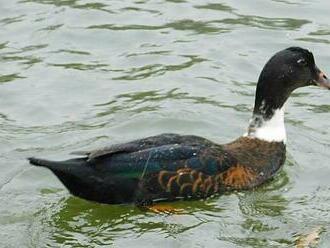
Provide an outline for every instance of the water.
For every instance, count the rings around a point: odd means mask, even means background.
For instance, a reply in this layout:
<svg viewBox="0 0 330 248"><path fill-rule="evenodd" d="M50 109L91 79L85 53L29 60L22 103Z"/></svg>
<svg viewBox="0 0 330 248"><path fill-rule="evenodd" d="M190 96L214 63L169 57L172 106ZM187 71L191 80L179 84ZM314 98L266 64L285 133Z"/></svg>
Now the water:
<svg viewBox="0 0 330 248"><path fill-rule="evenodd" d="M235 193L202 201L177 202L170 205L183 209L183 213L170 215L144 212L131 205L106 206L85 201L71 196L49 171L29 166L25 158L32 155L54 159L66 159L72 151L92 148L165 132L200 135L222 144L233 139L245 132L253 104L256 81L261 68L272 54L288 46L301 46L313 50L318 66L330 74L329 54L330 32L329 2L325 0L266 0L250 1L228 0L222 1L146 0L128 1L30 0L10 1L0 0L0 7L0 152L0 247L293 247L300 234L307 233L314 228L321 227L319 247L330 247L330 191L329 176L330 117L329 92L312 87L298 90L290 99L286 107L286 123L288 134L288 158L282 172L272 181L254 191Z"/></svg>

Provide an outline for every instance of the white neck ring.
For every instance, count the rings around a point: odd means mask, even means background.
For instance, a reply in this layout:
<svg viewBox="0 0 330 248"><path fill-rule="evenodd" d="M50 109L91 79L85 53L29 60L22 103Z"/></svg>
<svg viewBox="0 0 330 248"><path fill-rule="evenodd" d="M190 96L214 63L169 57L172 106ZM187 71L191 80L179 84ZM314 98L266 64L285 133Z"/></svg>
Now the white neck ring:
<svg viewBox="0 0 330 248"><path fill-rule="evenodd" d="M251 128L251 125L254 120L255 122L256 116L252 118L247 136L256 138L270 142L281 142L286 143L287 138L286 133L286 131L284 123L284 108L280 108L282 109L276 109L274 112L273 116L268 120L263 120L263 118L259 116L258 115L259 121L261 118L261 122L259 126Z"/></svg>

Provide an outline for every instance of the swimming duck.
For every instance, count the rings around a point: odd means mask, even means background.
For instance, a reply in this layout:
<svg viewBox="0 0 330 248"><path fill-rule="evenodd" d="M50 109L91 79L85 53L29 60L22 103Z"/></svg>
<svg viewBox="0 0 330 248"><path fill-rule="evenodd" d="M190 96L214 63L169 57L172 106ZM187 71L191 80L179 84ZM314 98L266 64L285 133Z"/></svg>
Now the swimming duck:
<svg viewBox="0 0 330 248"><path fill-rule="evenodd" d="M284 123L284 104L293 90L301 87L315 85L330 89L330 81L326 76L315 64L313 55L310 51L297 47L290 47L275 54L266 64L261 73L257 84L254 109L246 134L227 144L217 144L207 139L193 135L163 134L136 140L127 143L111 145L102 149L84 152L77 152L75 158L59 162L35 158L28 158L31 164L48 168L52 171L73 195L89 200L109 204L130 203L147 204L163 200L169 201L177 199L202 198L232 190L242 190L254 188L274 177L285 162L286 154L286 133Z"/></svg>

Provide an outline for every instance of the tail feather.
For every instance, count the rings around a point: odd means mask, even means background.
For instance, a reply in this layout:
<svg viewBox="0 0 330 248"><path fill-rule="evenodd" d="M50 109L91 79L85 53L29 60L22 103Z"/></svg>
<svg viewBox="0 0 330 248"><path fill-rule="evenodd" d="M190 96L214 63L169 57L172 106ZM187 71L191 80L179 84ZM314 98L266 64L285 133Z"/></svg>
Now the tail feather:
<svg viewBox="0 0 330 248"><path fill-rule="evenodd" d="M37 158L33 157L29 157L28 159L30 163L31 164L37 166L45 167L52 170L57 170L66 169L71 167L72 169L72 166L76 166L80 167L81 166L86 165L86 159L82 158L68 159L70 160L60 161L53 161L42 159Z"/></svg>
<svg viewBox="0 0 330 248"><path fill-rule="evenodd" d="M136 177L132 178L111 173L113 172L107 169L106 165L102 166L94 166L87 161L87 158L76 158L63 161L52 161L31 157L28 159L31 164L47 168L51 170L73 195L89 200L104 203L122 203L131 202L135 200L137 190L139 181Z"/></svg>
<svg viewBox="0 0 330 248"><path fill-rule="evenodd" d="M31 157L28 158L28 159L31 165L32 164L36 166L38 166L47 167L47 168L55 166L59 164L59 162L52 161L48 160L42 159Z"/></svg>

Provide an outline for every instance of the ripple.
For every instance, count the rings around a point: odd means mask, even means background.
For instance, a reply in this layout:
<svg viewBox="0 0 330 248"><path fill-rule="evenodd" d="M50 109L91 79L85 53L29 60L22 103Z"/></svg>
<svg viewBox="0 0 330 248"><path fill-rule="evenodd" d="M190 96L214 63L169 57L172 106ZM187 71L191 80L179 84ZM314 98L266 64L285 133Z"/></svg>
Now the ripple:
<svg viewBox="0 0 330 248"><path fill-rule="evenodd" d="M91 53L86 51L73 50L69 49L61 49L53 52L54 53L66 53L70 54L85 55L91 55Z"/></svg>
<svg viewBox="0 0 330 248"><path fill-rule="evenodd" d="M323 29L318 29L320 30L310 32L309 35L316 36L326 36L330 35L330 32L328 28L321 28Z"/></svg>
<svg viewBox="0 0 330 248"><path fill-rule="evenodd" d="M241 25L255 27L263 29L285 30L295 30L300 29L303 25L311 23L309 20L300 19L286 18L269 18L258 16L237 15L239 16L236 18L228 18L223 20L217 21L213 21L216 22L233 25Z"/></svg>
<svg viewBox="0 0 330 248"><path fill-rule="evenodd" d="M159 14L160 16L161 12L160 11L149 9L142 8L136 7L125 7L120 10L127 11L133 11L141 13L139 12L145 12L155 14Z"/></svg>
<svg viewBox="0 0 330 248"><path fill-rule="evenodd" d="M326 39L323 39L308 37L304 38L298 38L295 40L300 41L309 42L313 43L317 43L330 44L330 41Z"/></svg>
<svg viewBox="0 0 330 248"><path fill-rule="evenodd" d="M22 61L21 64L25 65L29 65L27 66L30 67L43 61L41 60L43 59L32 56L16 56L0 55L0 61L5 62L18 61Z"/></svg>
<svg viewBox="0 0 330 248"><path fill-rule="evenodd" d="M189 20L182 20L180 21L179 21L167 24L166 27L172 28L175 30L180 30L184 31L186 30L193 31L197 34L204 34L209 33L207 34L214 33L221 33L230 31L228 29L215 27L211 25L211 22L205 22Z"/></svg>
<svg viewBox="0 0 330 248"><path fill-rule="evenodd" d="M14 23L21 22L24 20L25 15L19 15L19 16L7 18L0 19L0 23L4 25L3 26L9 25Z"/></svg>
<svg viewBox="0 0 330 248"><path fill-rule="evenodd" d="M101 25L96 25L88 26L87 29L103 29L124 31L127 30L157 30L165 28L166 27L160 26L140 25L129 25L121 26L113 24L99 24Z"/></svg>
<svg viewBox="0 0 330 248"><path fill-rule="evenodd" d="M62 27L64 24L59 24L55 25L51 25L41 29L38 30L40 31L54 31Z"/></svg>
<svg viewBox="0 0 330 248"><path fill-rule="evenodd" d="M40 44L36 45L33 45L27 46L20 48L11 48L10 46L11 51L4 52L0 53L0 61L5 62L21 62L18 64L25 65L26 65L25 69L27 69L43 61L41 57L33 55L22 55L25 53L32 52L44 49L49 45L46 44ZM4 47L2 48L10 48L6 46L9 43L4 43Z"/></svg>
<svg viewBox="0 0 330 248"><path fill-rule="evenodd" d="M3 42L5 43L1 43L0 46L0 50L6 48L7 48L7 44L10 42Z"/></svg>
<svg viewBox="0 0 330 248"><path fill-rule="evenodd" d="M187 1L183 0L166 0L166 2L179 3L184 3Z"/></svg>
<svg viewBox="0 0 330 248"><path fill-rule="evenodd" d="M200 9L206 9L210 10L223 11L231 13L233 13L233 12L235 9L225 4L219 3L211 3L204 5L200 5L194 6L195 8Z"/></svg>
<svg viewBox="0 0 330 248"><path fill-rule="evenodd" d="M62 67L66 69L71 69L85 71L95 71L95 69L99 69L108 67L110 65L106 64L96 63L98 62L92 64L74 63L48 63L49 66L60 67Z"/></svg>
<svg viewBox="0 0 330 248"><path fill-rule="evenodd" d="M278 216L282 216L284 212L287 208L288 201L284 197L279 194L269 193L266 194L263 192L259 194L257 193L252 194L250 193L244 194L244 197L241 197L240 202L240 208L243 214L254 217L261 216L269 216L273 217Z"/></svg>
<svg viewBox="0 0 330 248"><path fill-rule="evenodd" d="M146 52L136 53L132 53L128 54L124 53L123 56L128 57L137 57L145 55L168 55L172 52L169 50L166 50L162 51L154 51Z"/></svg>
<svg viewBox="0 0 330 248"><path fill-rule="evenodd" d="M1 75L0 73L0 84L3 83L5 83L16 80L17 79L22 79L27 77L21 76L19 74L15 73L13 74Z"/></svg>
<svg viewBox="0 0 330 248"><path fill-rule="evenodd" d="M329 113L330 111L330 105L328 104L319 104L319 105L308 103L297 102L296 101L295 106L304 107L305 107L309 110L315 113Z"/></svg>
<svg viewBox="0 0 330 248"><path fill-rule="evenodd" d="M94 2L83 4L79 4L79 1L77 0L66 0L62 1L52 0L21 0L20 3L36 3L40 4L53 5L59 7L65 6L73 8L82 9L87 9L103 11L109 13L114 13L114 12L108 9L107 10L108 5L104 3L98 2Z"/></svg>
<svg viewBox="0 0 330 248"><path fill-rule="evenodd" d="M139 80L147 78L152 77L163 75L172 71L177 71L189 68L197 64L207 61L207 59L201 58L197 56L191 55L184 55L180 57L188 58L188 61L184 62L180 64L172 65L154 64L142 66L143 67L133 68L129 69L124 72L124 76L115 77L111 79L115 80Z"/></svg>
<svg viewBox="0 0 330 248"><path fill-rule="evenodd" d="M281 0L272 0L272 1L286 4L291 5L300 5L307 4L302 1L295 1Z"/></svg>
<svg viewBox="0 0 330 248"><path fill-rule="evenodd" d="M235 25L242 25L261 28L264 29L278 29L295 30L300 28L306 24L311 23L311 21L303 19L283 18L269 18L260 16L246 15L242 15L237 12L237 10L231 7L224 4L219 4L209 3L211 4L201 5L195 6L195 8L227 12L236 16L236 18L227 18L220 20L214 20L209 23L215 23ZM230 30L232 29L227 29Z"/></svg>
<svg viewBox="0 0 330 248"><path fill-rule="evenodd" d="M181 20L173 22L168 23L164 25L155 26L147 25L126 25L122 26L113 24L105 24L88 26L87 29L105 29L117 31L140 30L154 30L171 29L179 31L193 31L193 33L198 34L222 33L229 32L229 30L225 28L223 28L212 26L212 22L208 22L196 21L188 19L183 19L185 20Z"/></svg>
<svg viewBox="0 0 330 248"><path fill-rule="evenodd" d="M107 109L100 112L96 115L99 117L115 113L123 110L135 113L141 113L141 111L155 111L161 108L160 103L169 99L182 101L191 102L195 104L209 104L215 106L227 107L237 109L241 111L246 111L241 105L239 106L228 106L214 100L204 97L192 96L185 92L179 92L177 87L166 92L160 91L153 91L137 92L122 94L117 96L115 100L112 100L108 102L94 105L97 107L105 108ZM144 106L145 104L150 106Z"/></svg>
<svg viewBox="0 0 330 248"><path fill-rule="evenodd" d="M8 122L12 122L14 120L11 120L8 116L8 115L1 113L0 114L0 119Z"/></svg>

